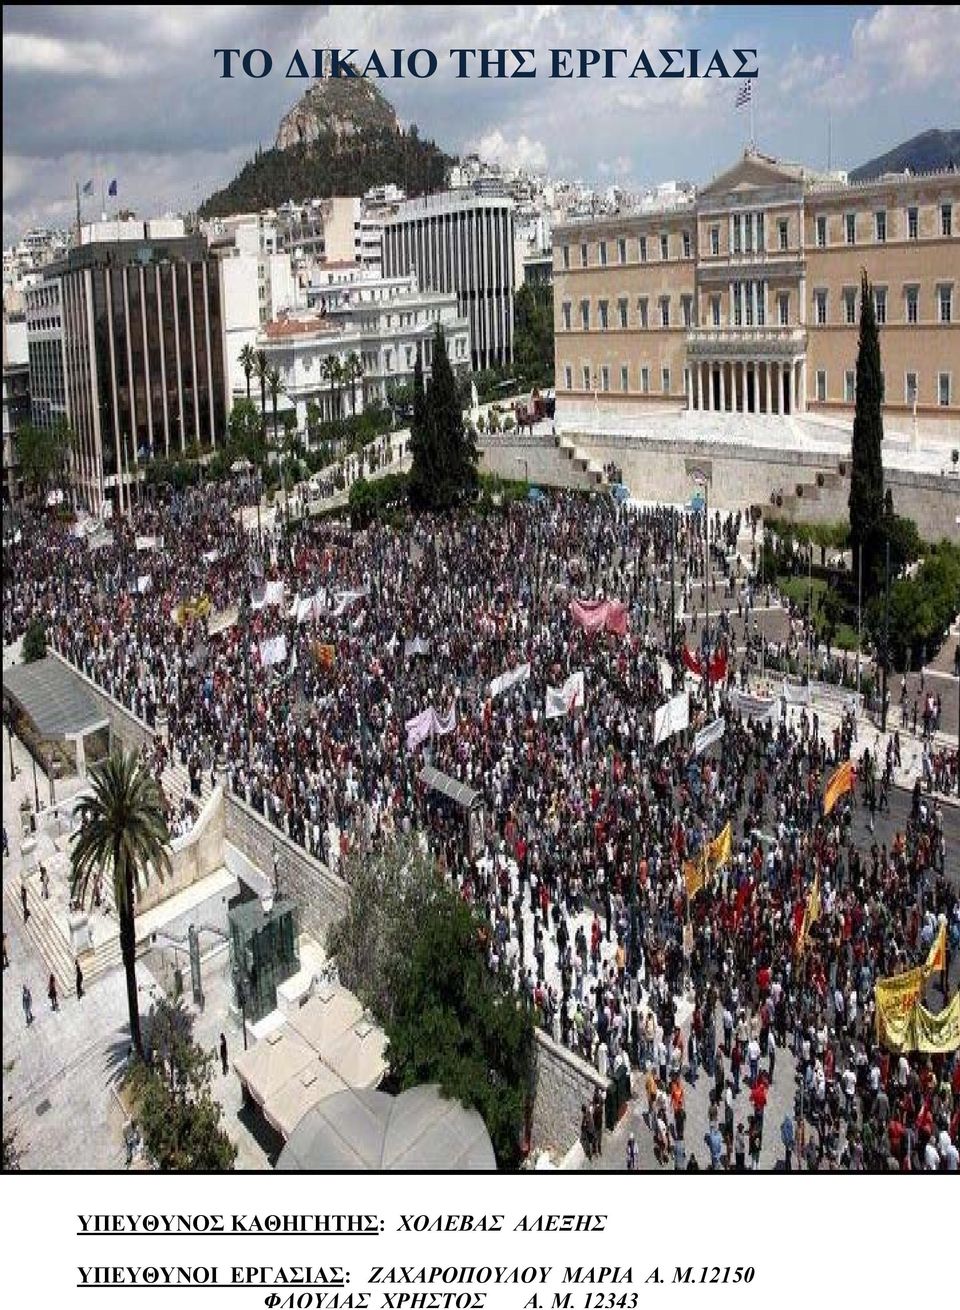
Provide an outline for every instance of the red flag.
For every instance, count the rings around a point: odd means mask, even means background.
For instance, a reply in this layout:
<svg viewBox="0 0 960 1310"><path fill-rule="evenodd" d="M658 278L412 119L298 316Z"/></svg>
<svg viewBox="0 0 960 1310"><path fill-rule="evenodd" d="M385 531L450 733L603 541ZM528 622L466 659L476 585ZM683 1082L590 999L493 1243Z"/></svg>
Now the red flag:
<svg viewBox="0 0 960 1310"><path fill-rule="evenodd" d="M699 677L703 676L702 666L698 657L690 652L685 644L682 651L682 658L684 666L692 673Z"/></svg>

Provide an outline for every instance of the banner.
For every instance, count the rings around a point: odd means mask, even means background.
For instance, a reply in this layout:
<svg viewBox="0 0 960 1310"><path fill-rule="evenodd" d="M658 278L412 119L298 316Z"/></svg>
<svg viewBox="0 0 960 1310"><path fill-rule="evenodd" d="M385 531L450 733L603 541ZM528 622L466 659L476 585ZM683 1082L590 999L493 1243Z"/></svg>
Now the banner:
<svg viewBox="0 0 960 1310"><path fill-rule="evenodd" d="M152 588L152 574L144 574L137 577L137 589L138 593L143 594Z"/></svg>
<svg viewBox="0 0 960 1310"><path fill-rule="evenodd" d="M408 750L413 750L429 737L447 735L456 729L456 709L452 706L446 715L439 716L432 706L406 722L405 727L407 736L406 743Z"/></svg>
<svg viewBox="0 0 960 1310"><path fill-rule="evenodd" d="M215 549L203 553L202 558L204 562L210 565L216 562L220 557L220 552Z"/></svg>
<svg viewBox="0 0 960 1310"><path fill-rule="evenodd" d="M720 716L696 734L694 741L694 753L697 757L712 745L721 740L725 732L725 718Z"/></svg>
<svg viewBox="0 0 960 1310"><path fill-rule="evenodd" d="M235 605L221 611L212 613L208 623L208 631L210 636L216 636L228 629L236 623L239 615L239 607Z"/></svg>
<svg viewBox="0 0 960 1310"><path fill-rule="evenodd" d="M560 689L547 686L545 716L548 720L566 715L585 705L585 685L583 670L570 675Z"/></svg>
<svg viewBox="0 0 960 1310"><path fill-rule="evenodd" d="M780 702L779 698L762 698L745 693L736 689L732 689L729 694L729 702L732 710L757 723L766 722L778 722L781 716Z"/></svg>
<svg viewBox="0 0 960 1310"><path fill-rule="evenodd" d="M488 692L489 699L493 700L514 686L529 680L531 672L531 663L525 663L501 674L490 682Z"/></svg>
<svg viewBox="0 0 960 1310"><path fill-rule="evenodd" d="M335 648L333 644L316 642L312 645L312 652L317 662L320 667L328 670L334 667L335 659Z"/></svg>
<svg viewBox="0 0 960 1310"><path fill-rule="evenodd" d="M342 590L335 593L336 604L332 612L332 617L339 617L358 600L364 597L368 594L367 588L351 590Z"/></svg>
<svg viewBox="0 0 960 1310"><path fill-rule="evenodd" d="M210 614L212 607L210 599L205 594L182 602L174 611L174 621L183 626L189 619L195 618L204 619Z"/></svg>
<svg viewBox="0 0 960 1310"><path fill-rule="evenodd" d="M917 967L898 975L878 980L875 985L874 992L876 1011L876 1033L878 1041L884 1041L887 1031L899 1032L903 1036L906 1031L905 1022L914 1008L918 1005L922 994L924 982L923 970Z"/></svg>
<svg viewBox="0 0 960 1310"><path fill-rule="evenodd" d="M854 786L854 774L852 762L848 759L836 769L827 782L824 797L824 816L829 815L842 795L852 791Z"/></svg>
<svg viewBox="0 0 960 1310"><path fill-rule="evenodd" d="M782 684L782 695L787 704L806 706L811 705L811 689L809 685L801 686L784 680Z"/></svg>
<svg viewBox="0 0 960 1310"><path fill-rule="evenodd" d="M263 606L282 606L284 602L285 592L285 585L283 581L278 580L276 581L269 581L266 583L263 601Z"/></svg>
<svg viewBox="0 0 960 1310"><path fill-rule="evenodd" d="M619 636L626 636L628 623L626 605L619 601L603 601L599 600L585 601L575 599L570 602L570 612L574 624L583 628L589 635L605 630Z"/></svg>
<svg viewBox="0 0 960 1310"><path fill-rule="evenodd" d="M886 1048L897 1054L915 1052L930 1054L946 1054L960 1049L960 990L943 1011L935 1015L918 1002L908 1010L885 1015L881 1023L879 1007L877 1013L877 1037Z"/></svg>
<svg viewBox="0 0 960 1310"><path fill-rule="evenodd" d="M287 657L287 647L285 634L280 634L274 637L259 642L259 650L261 665L265 667L284 662Z"/></svg>
<svg viewBox="0 0 960 1310"><path fill-rule="evenodd" d="M138 552L143 550L162 549L164 542L163 536L138 535L135 538L135 548Z"/></svg>
<svg viewBox="0 0 960 1310"><path fill-rule="evenodd" d="M404 642L404 659L408 659L413 656L420 655L426 656L430 654L431 644L430 640L419 637Z"/></svg>
<svg viewBox="0 0 960 1310"><path fill-rule="evenodd" d="M653 745L657 746L674 734L685 730L689 725L689 693L684 691L661 705L655 712Z"/></svg>
<svg viewBox="0 0 960 1310"><path fill-rule="evenodd" d="M944 919L941 924L935 937L926 961L923 967L924 975L929 976L934 973L942 971L946 966L946 923Z"/></svg>
<svg viewBox="0 0 960 1310"><path fill-rule="evenodd" d="M673 687L674 677L673 668L667 660L660 658L658 661L658 667L663 691L669 693L673 691Z"/></svg>

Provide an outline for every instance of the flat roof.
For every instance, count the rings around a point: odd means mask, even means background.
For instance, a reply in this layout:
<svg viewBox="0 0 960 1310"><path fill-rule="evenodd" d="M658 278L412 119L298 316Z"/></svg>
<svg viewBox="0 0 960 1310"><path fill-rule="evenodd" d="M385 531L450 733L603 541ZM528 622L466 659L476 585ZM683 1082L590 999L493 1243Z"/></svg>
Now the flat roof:
<svg viewBox="0 0 960 1310"><path fill-rule="evenodd" d="M106 714L78 677L57 659L47 656L41 660L5 669L3 676L3 694L32 721L40 735L46 739L60 739L88 732L109 723Z"/></svg>

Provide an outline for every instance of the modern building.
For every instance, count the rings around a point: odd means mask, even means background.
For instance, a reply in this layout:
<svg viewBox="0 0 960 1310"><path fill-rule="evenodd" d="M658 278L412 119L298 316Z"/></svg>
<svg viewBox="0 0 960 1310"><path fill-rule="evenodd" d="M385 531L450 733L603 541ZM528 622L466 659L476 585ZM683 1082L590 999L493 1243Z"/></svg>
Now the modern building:
<svg viewBox="0 0 960 1310"><path fill-rule="evenodd" d="M419 285L426 290L456 294L461 315L469 319L473 368L482 369L512 363L514 294L517 283L514 252L514 216L512 199L478 196L467 189L408 201L384 219L383 240L384 274L391 279L415 272Z"/></svg>
<svg viewBox="0 0 960 1310"><path fill-rule="evenodd" d="M456 294L420 290L413 274L395 278L376 278L354 266L323 269L307 292L309 311L288 314L266 325L257 343L281 374L283 393L278 399L278 414L294 412L298 429L306 428L308 404L317 404L321 421L358 412L371 403L387 404L394 388L411 382L418 350L422 357L425 376L431 373L433 336L437 323L442 327L448 356L455 372L461 374L469 370L470 352L469 321L459 312ZM355 355L361 370L352 382L332 380L327 362L335 358L343 365Z"/></svg>
<svg viewBox="0 0 960 1310"><path fill-rule="evenodd" d="M8 320L5 316L2 327L2 495L5 504L11 504L19 498L21 489L17 469L16 433L20 426L30 421L29 366L26 323L24 319Z"/></svg>
<svg viewBox="0 0 960 1310"><path fill-rule="evenodd" d="M887 414L914 417L933 434L949 434L960 412L960 174L895 175L859 185L750 152L683 204L558 225L553 238L557 402L632 413L689 410L787 414L809 412L850 419L854 406L861 268L869 274L880 331Z"/></svg>
<svg viewBox="0 0 960 1310"><path fill-rule="evenodd" d="M209 447L224 439L227 409L221 264L201 235L185 236L179 220L92 224L62 261L48 267L41 283L28 291L27 324L33 421L46 424L64 416L77 436L71 474L79 502L98 512L108 496L123 510L144 463L156 456L178 456L194 443Z"/></svg>

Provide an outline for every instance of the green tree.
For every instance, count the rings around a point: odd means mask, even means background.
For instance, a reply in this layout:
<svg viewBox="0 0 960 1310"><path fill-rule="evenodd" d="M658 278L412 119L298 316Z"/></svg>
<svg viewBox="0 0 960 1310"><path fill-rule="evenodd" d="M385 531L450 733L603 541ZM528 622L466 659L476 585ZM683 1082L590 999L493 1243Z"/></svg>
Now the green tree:
<svg viewBox="0 0 960 1310"><path fill-rule="evenodd" d="M126 982L131 1038L135 1050L142 1058L143 1050L137 993L136 968L135 902L141 889L153 876L161 879L170 872L169 839L159 787L146 766L133 752L116 751L91 772L92 792L79 802L80 829L71 850L72 895L82 903L93 892L102 874L111 877L120 933L120 942Z"/></svg>
<svg viewBox="0 0 960 1310"><path fill-rule="evenodd" d="M355 416L357 412L356 407L356 384L363 376L363 369L361 361L356 351L350 351L344 363L343 370L344 377L349 389L351 400L351 415Z"/></svg>
<svg viewBox="0 0 960 1310"><path fill-rule="evenodd" d="M884 502L882 452L883 430L882 410L883 392L879 336L876 320L872 289L864 269L861 276L861 307L858 352L856 367L856 397L852 444L851 484L849 497L850 537L854 555L854 576L857 574L860 551L863 557L862 575L865 595L873 595L883 584L883 546L882 521Z"/></svg>
<svg viewBox="0 0 960 1310"><path fill-rule="evenodd" d="M252 345L248 343L241 348L238 358L242 366L246 381L246 397L248 404L251 399L251 378L255 370L256 358L256 354Z"/></svg>
<svg viewBox="0 0 960 1310"><path fill-rule="evenodd" d="M259 450L260 444L261 420L255 404L249 399L240 399L234 402L228 421L228 433L231 444L248 457Z"/></svg>
<svg viewBox="0 0 960 1310"><path fill-rule="evenodd" d="M163 999L152 1008L145 1022L146 1059L134 1065L129 1078L147 1150L159 1169L166 1172L226 1171L233 1168L237 1150L220 1125L222 1111L211 1094L212 1054L203 1051L193 1040L193 1016L180 1004Z"/></svg>
<svg viewBox="0 0 960 1310"><path fill-rule="evenodd" d="M526 1115L531 1102L534 1067L534 1028L530 1009L513 988L508 974L493 975L486 960L489 929L453 889L446 887L419 922L393 979L392 1015L385 1024L391 1070L402 1089L436 1081L443 1092L478 1110L485 1121L500 1168L515 1167L519 1162Z"/></svg>
<svg viewBox="0 0 960 1310"><path fill-rule="evenodd" d="M260 416L261 430L261 439L266 442L266 402L267 380L269 372L269 364L265 351L261 349L255 352L253 370L259 382L261 398Z"/></svg>
<svg viewBox="0 0 960 1310"><path fill-rule="evenodd" d="M24 663L30 663L45 658L47 647L47 636L46 625L42 618L34 618L30 622L24 634L22 645L22 652Z"/></svg>
<svg viewBox="0 0 960 1310"><path fill-rule="evenodd" d="M424 394L419 354L414 373L414 412L411 427L411 447L413 458L410 486L411 502L415 508L438 510L449 509L476 490L478 453L474 433L465 426L459 391L446 351L442 328L437 324L432 345L432 376Z"/></svg>
<svg viewBox="0 0 960 1310"><path fill-rule="evenodd" d="M270 393L272 412L273 443L277 445L278 439L278 398L283 392L281 374L275 366L267 370L265 377L266 386Z"/></svg>
<svg viewBox="0 0 960 1310"><path fill-rule="evenodd" d="M18 464L24 481L31 486L37 499L43 499L53 483L62 482L66 471L71 441L70 431L66 424L58 423L50 427L41 427L28 423L20 426L14 436Z"/></svg>
<svg viewBox="0 0 960 1310"><path fill-rule="evenodd" d="M550 286L538 287L525 284L517 292L514 304L514 366L516 374L529 386L552 386L554 377L554 347L553 292Z"/></svg>

